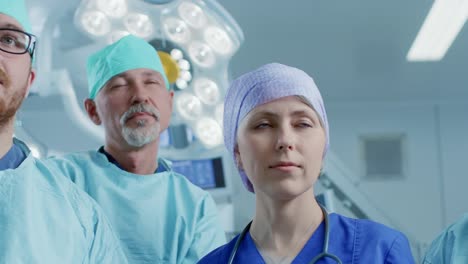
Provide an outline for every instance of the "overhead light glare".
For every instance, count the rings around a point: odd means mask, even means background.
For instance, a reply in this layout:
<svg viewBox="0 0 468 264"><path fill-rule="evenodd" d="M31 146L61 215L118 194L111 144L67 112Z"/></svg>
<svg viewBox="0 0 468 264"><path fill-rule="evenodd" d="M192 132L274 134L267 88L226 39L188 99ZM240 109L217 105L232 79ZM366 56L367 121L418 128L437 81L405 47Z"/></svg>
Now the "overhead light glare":
<svg viewBox="0 0 468 264"><path fill-rule="evenodd" d="M87 12L82 13L80 21L83 28L92 35L97 36L101 36L107 34L110 30L111 27L110 22L107 17L103 12L97 11L87 11Z"/></svg>
<svg viewBox="0 0 468 264"><path fill-rule="evenodd" d="M179 5L178 10L179 14L181 18L185 21L191 26L195 28L200 28L206 25L207 19L204 12L203 11L200 7L193 3L189 2L183 2Z"/></svg>
<svg viewBox="0 0 468 264"><path fill-rule="evenodd" d="M206 68L210 67L214 65L216 61L215 55L213 53L212 49L207 45L203 43L196 41L191 43L188 50L189 54L193 61L202 67L206 67Z"/></svg>
<svg viewBox="0 0 468 264"><path fill-rule="evenodd" d="M407 60L412 61L437 61L442 59L463 27L468 17L468 0L435 0L432 7L407 55Z"/></svg>
<svg viewBox="0 0 468 264"><path fill-rule="evenodd" d="M208 148L217 146L221 144L222 142L222 132L221 128L217 122L214 119L205 117L201 119L195 124L195 132L201 142Z"/></svg>
<svg viewBox="0 0 468 264"><path fill-rule="evenodd" d="M206 78L200 78L196 80L195 80L193 85L194 87L195 94L199 97L202 102L208 105L213 105L217 103L220 97L220 94L219 89L217 84L211 80Z"/></svg>
<svg viewBox="0 0 468 264"><path fill-rule="evenodd" d="M144 38L145 38L149 36L153 33L153 25L149 17L146 15L138 13L132 13L127 15L124 19L124 24L128 31L132 34L139 37Z"/></svg>
<svg viewBox="0 0 468 264"><path fill-rule="evenodd" d="M127 5L125 0L97 0L96 4L98 9L103 12L110 17L117 18L123 17L127 12Z"/></svg>
<svg viewBox="0 0 468 264"><path fill-rule="evenodd" d="M163 21L164 29L165 32L168 37L173 41L179 43L185 43L189 41L191 37L191 33L190 30L184 21L181 20L173 17L169 17Z"/></svg>
<svg viewBox="0 0 468 264"><path fill-rule="evenodd" d="M197 97L190 93L186 92L179 94L176 99L176 107L178 111L184 119L189 120L194 120L200 117L202 113L203 109L202 105L200 101Z"/></svg>

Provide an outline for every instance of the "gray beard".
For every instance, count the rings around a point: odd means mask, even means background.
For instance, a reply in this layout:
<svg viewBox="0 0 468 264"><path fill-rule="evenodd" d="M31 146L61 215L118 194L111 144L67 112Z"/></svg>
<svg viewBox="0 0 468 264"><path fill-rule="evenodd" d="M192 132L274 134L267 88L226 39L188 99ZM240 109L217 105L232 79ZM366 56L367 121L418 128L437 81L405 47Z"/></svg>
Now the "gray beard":
<svg viewBox="0 0 468 264"><path fill-rule="evenodd" d="M153 125L149 126L145 120L138 120L136 128L131 128L127 126L122 126L122 133L123 137L130 146L137 147L141 147L157 139L160 131L160 126L158 121Z"/></svg>

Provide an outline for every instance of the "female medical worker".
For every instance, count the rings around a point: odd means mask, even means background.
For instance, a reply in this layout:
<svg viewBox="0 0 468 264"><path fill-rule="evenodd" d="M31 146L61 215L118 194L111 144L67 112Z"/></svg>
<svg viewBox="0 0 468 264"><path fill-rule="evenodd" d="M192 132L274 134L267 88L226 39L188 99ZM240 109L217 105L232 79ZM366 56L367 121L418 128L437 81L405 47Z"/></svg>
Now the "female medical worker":
<svg viewBox="0 0 468 264"><path fill-rule="evenodd" d="M295 263L414 263L408 241L403 234L380 224L367 220L352 219L333 213L329 214L316 202L313 187L319 175L324 157L329 146L328 125L324 105L319 91L311 77L301 70L275 63L265 65L236 79L231 85L225 98L224 129L224 139L227 149L233 156L244 184L249 191L255 192L256 202L256 210L253 220L242 233L227 244L216 249L202 259L199 263Z"/></svg>

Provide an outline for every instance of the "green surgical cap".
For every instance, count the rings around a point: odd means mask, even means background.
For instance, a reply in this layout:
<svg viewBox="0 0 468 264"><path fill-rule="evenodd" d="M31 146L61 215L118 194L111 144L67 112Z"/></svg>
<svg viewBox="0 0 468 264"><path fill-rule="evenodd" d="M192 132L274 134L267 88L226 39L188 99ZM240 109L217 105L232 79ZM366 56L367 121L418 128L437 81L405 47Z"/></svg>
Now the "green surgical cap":
<svg viewBox="0 0 468 264"><path fill-rule="evenodd" d="M169 89L169 84L160 59L155 48L143 39L131 35L127 35L116 42L102 49L89 57L87 63L87 71L89 94L89 99L94 99L98 93L111 78L117 75L130 70L143 68L153 70L160 73L163 77L165 82L166 88Z"/></svg>
<svg viewBox="0 0 468 264"><path fill-rule="evenodd" d="M23 30L29 33L31 32L31 25L29 21L29 18L27 10L25 4L23 0L0 0L0 13L6 14L7 15L15 19L20 23L23 28Z"/></svg>

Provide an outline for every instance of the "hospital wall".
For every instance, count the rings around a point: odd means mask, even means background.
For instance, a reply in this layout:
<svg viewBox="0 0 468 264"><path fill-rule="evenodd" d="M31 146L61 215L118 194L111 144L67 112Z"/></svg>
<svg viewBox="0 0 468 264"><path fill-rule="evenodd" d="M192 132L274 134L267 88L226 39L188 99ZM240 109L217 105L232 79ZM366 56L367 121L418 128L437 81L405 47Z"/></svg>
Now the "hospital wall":
<svg viewBox="0 0 468 264"><path fill-rule="evenodd" d="M372 202L382 210L401 228L405 230L422 242L431 240L447 222L446 211L456 208L460 209L463 204L459 203L446 204L444 194L441 190L441 183L450 180L446 177L455 177L447 174L444 169L443 153L453 153L456 149L447 149L440 142L445 135L440 123L440 113L454 110L430 104L404 103L383 103L328 104L328 112L331 129L332 150L350 170L349 174L359 183L358 188L372 198ZM400 134L406 135L403 147L404 166L404 174L402 179L376 180L366 180L363 174L363 166L360 137L368 135L391 135ZM450 131L456 128L444 127ZM464 163L459 163L458 168L462 167Z"/></svg>
<svg viewBox="0 0 468 264"><path fill-rule="evenodd" d="M336 103L330 102L327 107L330 122L331 148L350 170L350 174L361 184L357 187L364 192L400 226L421 242L429 242L446 226L457 219L464 213L468 213L468 205L464 187L468 185L467 164L466 155L468 148L468 105L461 103L439 103L409 102L405 103L391 102L369 103ZM404 134L406 138L403 146L404 164L405 170L403 178L377 181L365 180L362 174L362 159L360 141L361 135L384 135L388 134Z"/></svg>

